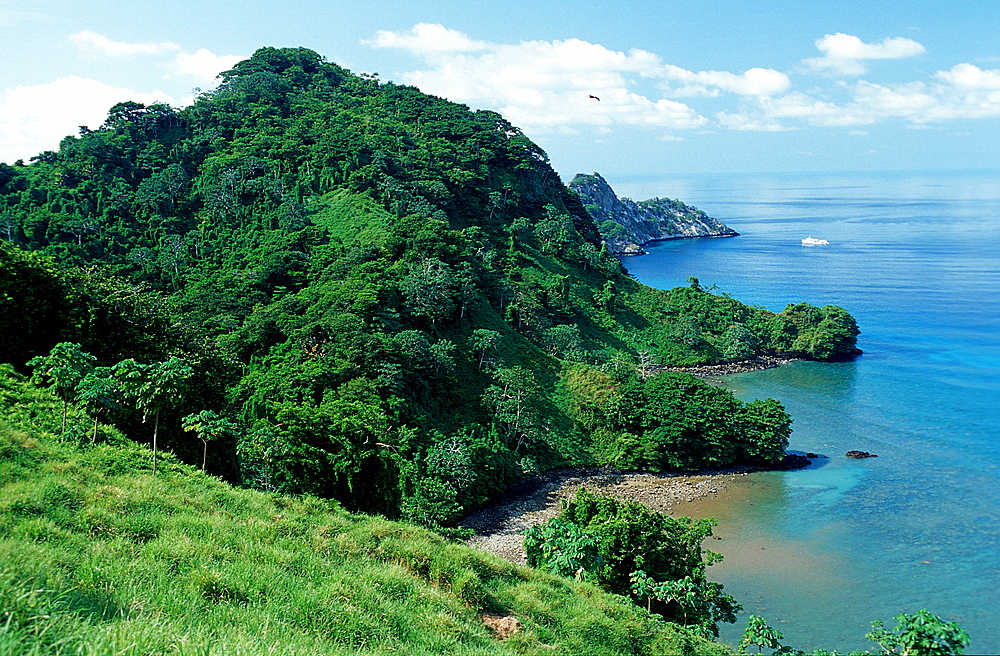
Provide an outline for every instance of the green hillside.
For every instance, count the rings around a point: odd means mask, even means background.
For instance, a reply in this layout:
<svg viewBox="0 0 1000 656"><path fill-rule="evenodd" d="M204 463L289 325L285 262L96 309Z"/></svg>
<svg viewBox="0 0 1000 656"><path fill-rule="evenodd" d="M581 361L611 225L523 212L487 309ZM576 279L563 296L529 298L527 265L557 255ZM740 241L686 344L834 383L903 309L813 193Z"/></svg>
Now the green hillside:
<svg viewBox="0 0 1000 656"><path fill-rule="evenodd" d="M0 371L0 516L0 653L7 655L272 654L683 654L727 654L724 647L687 634L624 599L590 585L516 566L414 526L345 512L335 503L311 497L296 498L235 488L168 457L153 477L147 451L111 431L107 443L77 445L58 437L61 407L58 398L27 383L6 368ZM492 618L515 618L520 628L505 640L485 622ZM89 428L90 420L76 409L68 420L78 430Z"/></svg>
<svg viewBox="0 0 1000 656"><path fill-rule="evenodd" d="M195 372L162 409L160 445L190 462L198 462L199 444L180 431L180 417L208 410L241 426L216 440L207 454L208 469L235 482L339 499L347 508L449 523L464 509L481 503L523 473L565 464L690 468L780 458L783 436L764 425L782 419L779 407L764 422L729 399L698 392L705 404L689 410L680 384L657 417L631 402L660 364L715 363L772 351L829 360L855 353L855 322L842 308L795 305L778 315L693 286L665 292L637 284L603 248L593 221L547 163L545 153L494 112L477 111L377 79L355 76L308 50L266 48L222 75L223 83L183 110L124 102L112 108L104 125L64 139L58 152L43 152L28 164L0 165L0 208L7 244L0 251L0 286L4 335L0 359L21 366L62 340L77 343L105 367L128 358L147 365L179 357ZM150 441L137 409L122 402L108 414L133 440ZM723 412L726 416L708 435L689 414Z"/></svg>
<svg viewBox="0 0 1000 656"><path fill-rule="evenodd" d="M561 183L542 150L495 112L478 111L368 76L355 76L309 50L265 48L222 75L222 83L184 109L127 102L112 107L104 124L63 139L58 150L0 168L0 359L10 396L6 408L3 512L7 592L20 626L42 650L86 643L91 630L109 654L135 636L137 652L258 653L257 634L290 641L269 653L316 653L413 643L413 652L500 650L539 654L558 642L566 653L660 653L680 639L668 625L592 588L517 569L443 541L417 525L454 538L456 521L526 475L561 465L603 465L650 470L694 470L743 462L772 466L782 461L792 418L772 399L743 403L724 390L663 367L742 361L767 353L828 360L854 356L858 327L845 309L797 304L775 314L692 284L666 292L639 285L607 251L581 200ZM527 629L499 646L479 615L516 614ZM55 395L28 403L21 374ZM366 606L342 586L366 581ZM686 614L665 603L665 616L683 623Z"/></svg>

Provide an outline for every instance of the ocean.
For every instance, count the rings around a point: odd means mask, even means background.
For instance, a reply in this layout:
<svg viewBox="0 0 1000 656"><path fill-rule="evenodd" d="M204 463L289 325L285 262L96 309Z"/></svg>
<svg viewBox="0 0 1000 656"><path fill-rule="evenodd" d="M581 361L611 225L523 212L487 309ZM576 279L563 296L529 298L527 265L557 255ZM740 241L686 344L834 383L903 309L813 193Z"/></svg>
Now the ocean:
<svg viewBox="0 0 1000 656"><path fill-rule="evenodd" d="M805 470L748 474L723 498L699 511L718 518L717 539L706 545L727 558L708 572L746 607L738 625L724 628L723 640L735 645L748 614L759 614L785 635L784 643L802 649L875 649L863 636L876 618L892 629L895 615L923 608L962 625L973 637L967 654L1000 654L1000 259L1000 171L958 172L665 176L607 176L620 196L680 198L742 233L734 238L673 240L647 246L648 255L624 259L636 279L660 289L684 285L690 275L748 304L779 311L789 303L833 304L846 308L860 323L862 356L848 363L798 362L774 369L715 379L745 401L769 396L781 401L794 419L790 451L823 455ZM876 453L877 457L854 461L843 454L853 449ZM828 246L802 246L802 238L828 239Z"/></svg>

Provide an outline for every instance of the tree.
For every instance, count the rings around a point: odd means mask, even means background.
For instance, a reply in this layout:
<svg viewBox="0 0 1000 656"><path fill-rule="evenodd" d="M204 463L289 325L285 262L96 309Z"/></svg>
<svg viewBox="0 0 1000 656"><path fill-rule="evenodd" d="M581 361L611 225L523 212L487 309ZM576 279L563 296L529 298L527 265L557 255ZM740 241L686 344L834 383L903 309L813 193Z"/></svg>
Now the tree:
<svg viewBox="0 0 1000 656"><path fill-rule="evenodd" d="M96 357L83 351L80 344L69 342L61 342L53 346L48 355L35 357L28 361L27 365L33 368L33 380L38 384L47 384L53 387L63 403L62 424L61 432L65 434L68 405L72 395L77 387L92 370Z"/></svg>
<svg viewBox="0 0 1000 656"><path fill-rule="evenodd" d="M502 334L495 330L481 329L473 329L471 341L473 348L479 353L477 369L481 371L484 364L487 360L486 356L488 351L492 350L499 342Z"/></svg>
<svg viewBox="0 0 1000 656"><path fill-rule="evenodd" d="M401 505L402 517L411 522L433 529L438 529L453 524L461 515L462 507L456 502L456 491L447 483L435 477L424 477L417 480L412 495L404 499Z"/></svg>
<svg viewBox="0 0 1000 656"><path fill-rule="evenodd" d="M962 654L970 641L968 633L955 622L946 621L923 608L911 615L902 613L894 618L897 623L892 633L885 629L882 622L877 620L872 623L873 630L866 634L865 638L878 644L886 655L913 656L948 656Z"/></svg>
<svg viewBox="0 0 1000 656"><path fill-rule="evenodd" d="M772 398L754 400L744 406L744 434L741 440L744 452L743 458L752 462L772 465L781 462L785 456L785 450L788 446L791 430L792 418L778 401Z"/></svg>
<svg viewBox="0 0 1000 656"><path fill-rule="evenodd" d="M616 298L614 284L611 280L607 280L599 290L594 293L593 298L595 307L603 314L609 316L614 312Z"/></svg>
<svg viewBox="0 0 1000 656"><path fill-rule="evenodd" d="M584 580L594 576L595 572L600 568L599 542L597 536L586 532L574 523L555 518L545 523L531 527L524 532L524 547L528 561L532 567L563 576Z"/></svg>
<svg viewBox="0 0 1000 656"><path fill-rule="evenodd" d="M20 231L20 220L12 214L6 213L0 213L0 232L7 241L13 242Z"/></svg>
<svg viewBox="0 0 1000 656"><path fill-rule="evenodd" d="M240 464L244 482L267 492L275 492L274 476L277 460L288 453L288 449L273 426L264 421L259 421L250 432L241 432L237 437L237 454L241 460Z"/></svg>
<svg viewBox="0 0 1000 656"><path fill-rule="evenodd" d="M206 470L208 442L226 435L235 436L239 434L239 427L233 422L220 416L213 411L204 410L185 416L182 420L182 426L185 431L194 432L203 445L203 455L202 470Z"/></svg>
<svg viewBox="0 0 1000 656"><path fill-rule="evenodd" d="M398 446L392 442L400 433L391 429L385 411L378 405L366 401L332 398L315 407L282 403L277 409L276 431L284 449L283 457L276 463L275 475L277 488L281 491L296 494L306 493L339 500L349 509L355 511L392 513L397 510L398 472L395 462Z"/></svg>
<svg viewBox="0 0 1000 656"><path fill-rule="evenodd" d="M586 353L579 327L575 325L565 324L559 324L544 330L543 337L546 348L551 354L564 359L581 361L586 357Z"/></svg>
<svg viewBox="0 0 1000 656"><path fill-rule="evenodd" d="M517 451L530 441L535 432L537 418L534 410L535 400L539 387L533 372L519 365L509 368L502 368L496 371L496 383L485 390L483 397L489 407L493 410L496 420L505 432L513 450Z"/></svg>
<svg viewBox="0 0 1000 656"><path fill-rule="evenodd" d="M781 649L780 640L784 638L781 633L769 626L762 617L755 615L751 615L748 620L744 633L738 645L738 650L740 654L745 654L747 647L752 645L757 647L758 654L763 648L776 649Z"/></svg>
<svg viewBox="0 0 1000 656"><path fill-rule="evenodd" d="M400 283L400 289L405 296L408 309L416 316L423 316L430 320L432 326L436 326L436 322L449 316L454 311L456 294L454 277L449 266L445 263L434 258L425 258L418 264L413 266Z"/></svg>
<svg viewBox="0 0 1000 656"><path fill-rule="evenodd" d="M125 396L133 399L143 416L142 420L144 424L151 412L154 416L154 426L152 443L153 459L153 473L156 474L160 411L172 402L180 393L186 380L194 373L191 367L178 357L172 357L166 361L145 365L130 359L119 362L113 368L114 374L121 380Z"/></svg>
<svg viewBox="0 0 1000 656"><path fill-rule="evenodd" d="M528 557L528 565L566 569L571 561L584 568L584 576L612 592L633 597L638 602L669 620L696 628L698 632L718 637L718 621L734 622L740 607L731 596L723 592L720 584L709 582L705 576L707 566L721 560L721 555L702 549L701 542L712 533L713 520L693 520L687 517L675 518L651 510L636 502L618 500L580 489L574 499L563 501L562 513L545 528L534 532ZM596 558L583 557L590 535L597 545Z"/></svg>
<svg viewBox="0 0 1000 656"><path fill-rule="evenodd" d="M721 349L723 356L726 360L733 361L743 360L754 356L756 346L754 337L750 330L742 323L732 323L725 331L722 336Z"/></svg>
<svg viewBox="0 0 1000 656"><path fill-rule="evenodd" d="M76 386L76 399L94 413L94 421L92 443L96 443L99 418L101 413L106 409L112 409L120 407L123 397L120 381L115 377L112 367L97 367L87 374Z"/></svg>
<svg viewBox="0 0 1000 656"><path fill-rule="evenodd" d="M570 215L559 212L553 205L546 205L544 218L538 219L535 224L534 232L539 241L542 251L548 253L559 253L570 243L575 232Z"/></svg>
<svg viewBox="0 0 1000 656"><path fill-rule="evenodd" d="M641 570L631 573L632 591L636 596L647 599L647 610L651 610L653 600L674 605L681 616L681 624L708 638L718 637L717 621L735 622L737 613L740 607L733 598L722 592L722 585L708 581L701 577L693 577L689 575L677 580L657 581ZM691 621L697 617L701 621Z"/></svg>

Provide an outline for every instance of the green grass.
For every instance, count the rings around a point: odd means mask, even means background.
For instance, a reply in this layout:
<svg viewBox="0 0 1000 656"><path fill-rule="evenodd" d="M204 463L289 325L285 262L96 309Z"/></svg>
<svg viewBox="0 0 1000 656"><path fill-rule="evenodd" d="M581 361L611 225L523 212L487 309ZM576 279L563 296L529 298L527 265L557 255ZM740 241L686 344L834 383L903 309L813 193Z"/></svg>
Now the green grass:
<svg viewBox="0 0 1000 656"><path fill-rule="evenodd" d="M345 512L329 502L312 498L295 498L237 489L167 457L153 477L148 449L129 443L90 445L87 440L61 441L10 417L38 416L61 411L57 403L33 413L24 407L38 401L37 394L7 374L0 439L0 654L309 654L730 654L726 647L686 635L624 599L590 586L510 564L410 525ZM482 621L482 614L515 615L522 624L521 632L501 642Z"/></svg>

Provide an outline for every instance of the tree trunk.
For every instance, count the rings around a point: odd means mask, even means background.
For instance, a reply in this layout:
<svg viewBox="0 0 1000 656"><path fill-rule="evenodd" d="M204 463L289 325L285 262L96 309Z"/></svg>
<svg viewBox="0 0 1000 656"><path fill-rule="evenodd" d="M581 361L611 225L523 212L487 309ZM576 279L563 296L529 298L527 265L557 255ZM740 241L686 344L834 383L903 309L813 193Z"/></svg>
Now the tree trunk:
<svg viewBox="0 0 1000 656"><path fill-rule="evenodd" d="M157 472L157 452L158 430L159 410L157 409L154 414L154 431L152 447L153 447L153 475L155 476Z"/></svg>

